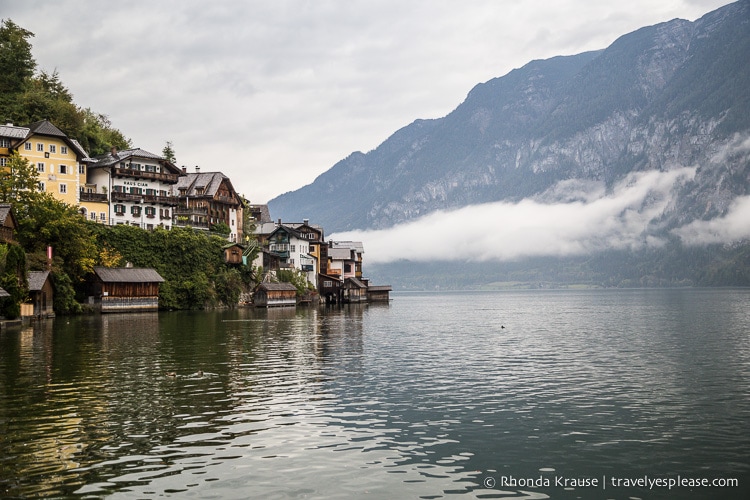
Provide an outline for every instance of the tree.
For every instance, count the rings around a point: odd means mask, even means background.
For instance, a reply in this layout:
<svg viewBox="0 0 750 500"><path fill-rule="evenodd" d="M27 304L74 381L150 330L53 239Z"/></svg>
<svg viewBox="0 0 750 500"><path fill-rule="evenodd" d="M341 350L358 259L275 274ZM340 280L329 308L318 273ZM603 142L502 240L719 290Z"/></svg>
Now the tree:
<svg viewBox="0 0 750 500"><path fill-rule="evenodd" d="M5 203L13 203L17 211L23 212L28 208L29 204L39 199L41 193L39 189L38 171L26 158L22 157L14 150L11 154L5 168L0 169L0 202Z"/></svg>
<svg viewBox="0 0 750 500"><path fill-rule="evenodd" d="M175 152L173 148L173 144L171 141L167 141L165 146L162 151L162 155L165 159L171 163L176 164L176 159Z"/></svg>
<svg viewBox="0 0 750 500"><path fill-rule="evenodd" d="M15 119L16 109L16 97L25 90L28 80L33 76L36 66L31 51L31 45L28 40L33 37L33 33L18 26L12 20L8 19L0 22L0 111L4 116L0 116L3 119Z"/></svg>
<svg viewBox="0 0 750 500"><path fill-rule="evenodd" d="M17 209L19 224L18 238L37 268L46 260L47 247L52 245L54 257L53 271L66 273L74 284L81 282L87 274L91 272L99 256L99 252L95 244L91 228L92 224L86 221L79 213L76 207L60 202L47 193L40 193L39 198L33 203L22 209Z"/></svg>
<svg viewBox="0 0 750 500"><path fill-rule="evenodd" d="M3 262L1 262L0 286L8 292L10 296L0 300L0 314L8 319L14 319L20 316L20 303L26 298L28 290L28 285L26 277L26 255L22 248L16 244L4 245L4 250L0 252L3 256Z"/></svg>

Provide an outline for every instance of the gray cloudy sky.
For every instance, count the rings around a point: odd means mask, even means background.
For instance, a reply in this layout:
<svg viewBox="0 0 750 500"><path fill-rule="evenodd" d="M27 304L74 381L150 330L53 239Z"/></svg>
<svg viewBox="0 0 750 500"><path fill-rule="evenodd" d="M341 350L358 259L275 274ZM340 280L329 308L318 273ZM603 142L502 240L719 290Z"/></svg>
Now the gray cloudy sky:
<svg viewBox="0 0 750 500"><path fill-rule="evenodd" d="M474 85L502 75L533 60L603 48L630 30L680 17L691 21L729 2L725 0L632 0L628 2L593 0L319 0L150 0L95 1L91 0L0 0L0 15L35 33L33 54L41 70L57 70L78 104L104 114L138 147L160 154L167 140L172 140L179 164L229 174L237 190L258 204L301 187L354 151L371 151L398 129L418 118L438 118L457 107Z"/></svg>

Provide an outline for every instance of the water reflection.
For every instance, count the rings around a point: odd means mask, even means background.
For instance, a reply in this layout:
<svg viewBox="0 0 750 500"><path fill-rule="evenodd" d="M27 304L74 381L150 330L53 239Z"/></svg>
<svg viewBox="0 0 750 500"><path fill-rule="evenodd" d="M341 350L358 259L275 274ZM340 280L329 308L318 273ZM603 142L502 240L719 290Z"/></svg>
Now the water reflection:
<svg viewBox="0 0 750 500"><path fill-rule="evenodd" d="M602 498L601 490L546 488L484 488L486 477L584 476L665 474L750 477L750 348L748 342L750 293L689 291L405 295L389 306L352 305L342 308L254 309L201 313L157 313L59 318L20 331L0 333L0 496L118 496L138 498L187 494L225 498L354 498L435 498L458 494L486 498ZM668 498L669 493L634 490L607 493L614 497ZM722 490L722 498L742 498L747 489Z"/></svg>

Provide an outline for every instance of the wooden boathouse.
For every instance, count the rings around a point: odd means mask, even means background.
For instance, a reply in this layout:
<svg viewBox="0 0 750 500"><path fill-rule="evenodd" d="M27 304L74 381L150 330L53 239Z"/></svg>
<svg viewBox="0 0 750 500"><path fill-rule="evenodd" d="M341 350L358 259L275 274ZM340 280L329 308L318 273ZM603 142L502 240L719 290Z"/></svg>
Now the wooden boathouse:
<svg viewBox="0 0 750 500"><path fill-rule="evenodd" d="M31 302L33 306L33 316L37 318L50 318L56 316L53 309L54 295L53 286L51 282L49 271L29 271L28 276L29 294Z"/></svg>
<svg viewBox="0 0 750 500"><path fill-rule="evenodd" d="M159 285L165 280L152 268L115 268L95 267L92 285L92 290L95 304L101 304L101 312L117 312L154 311L158 310Z"/></svg>
<svg viewBox="0 0 750 500"><path fill-rule="evenodd" d="M273 307L296 306L296 298L297 290L295 286L290 283L262 283L256 287L253 297L253 302L256 307Z"/></svg>

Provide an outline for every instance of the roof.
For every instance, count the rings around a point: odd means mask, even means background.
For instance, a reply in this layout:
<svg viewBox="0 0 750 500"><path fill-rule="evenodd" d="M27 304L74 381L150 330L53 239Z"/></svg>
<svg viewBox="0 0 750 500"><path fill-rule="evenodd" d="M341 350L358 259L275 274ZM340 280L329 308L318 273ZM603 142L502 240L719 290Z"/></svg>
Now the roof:
<svg viewBox="0 0 750 500"><path fill-rule="evenodd" d="M0 298L9 297L10 297L10 294L2 288L0 286Z"/></svg>
<svg viewBox="0 0 750 500"><path fill-rule="evenodd" d="M30 131L30 129L26 127L20 127L11 125L0 125L0 137L8 137L16 139L23 139L27 136Z"/></svg>
<svg viewBox="0 0 750 500"><path fill-rule="evenodd" d="M90 161L89 155L77 140L70 138L56 126L47 120L41 120L30 125L25 129L28 133L25 137L27 139L33 135L41 135L61 138L76 151L76 153L86 161Z"/></svg>
<svg viewBox="0 0 750 500"><path fill-rule="evenodd" d="M360 253L364 253L364 247L362 242L356 241L331 241L329 245L333 248L342 248L353 249Z"/></svg>
<svg viewBox="0 0 750 500"><path fill-rule="evenodd" d="M258 287L258 289L263 289L269 291L297 291L296 287L290 283L283 282L281 283L261 283Z"/></svg>
<svg viewBox="0 0 750 500"><path fill-rule="evenodd" d="M30 132L33 134L41 135L61 137L67 139L67 135L63 132L57 127L48 120L42 120L29 125Z"/></svg>
<svg viewBox="0 0 750 500"><path fill-rule="evenodd" d="M272 221L270 214L269 208L267 204L251 204L247 206L247 211L253 214L253 215L259 223L264 223ZM259 217L255 217L256 214Z"/></svg>
<svg viewBox="0 0 750 500"><path fill-rule="evenodd" d="M390 285L372 285L368 286L368 291L392 291L392 286Z"/></svg>
<svg viewBox="0 0 750 500"><path fill-rule="evenodd" d="M41 291L50 274L49 271L28 271L28 285L30 291Z"/></svg>
<svg viewBox="0 0 750 500"><path fill-rule="evenodd" d="M221 185L225 183L232 194L236 197L239 203L239 198L231 183L230 178L220 172L213 172L199 173L186 173L180 177L175 187L178 191L185 190L185 195L189 197L197 197L199 196L212 197L216 196ZM199 188L203 190L199 195L198 191Z"/></svg>
<svg viewBox="0 0 750 500"><path fill-rule="evenodd" d="M116 165L118 163L131 158L151 160L154 160L161 164L165 165L174 173L182 173L180 169L163 157L145 150L138 148L132 148L120 151L116 151L95 157L95 162L94 167L104 167Z"/></svg>
<svg viewBox="0 0 750 500"><path fill-rule="evenodd" d="M14 222L14 226L17 226L17 222L13 213L12 209L12 205L8 204L0 204L0 224L4 224L9 215Z"/></svg>
<svg viewBox="0 0 750 500"><path fill-rule="evenodd" d="M351 253L351 249L347 248L329 248L328 253L328 257L334 260L354 260Z"/></svg>
<svg viewBox="0 0 750 500"><path fill-rule="evenodd" d="M367 286L363 282L356 278L347 278L346 282L349 283L353 284L355 287L360 288L367 288Z"/></svg>
<svg viewBox="0 0 750 500"><path fill-rule="evenodd" d="M162 282L166 281L152 268L115 268L95 267L94 271L101 281L106 283L119 282L135 283L156 282Z"/></svg>

